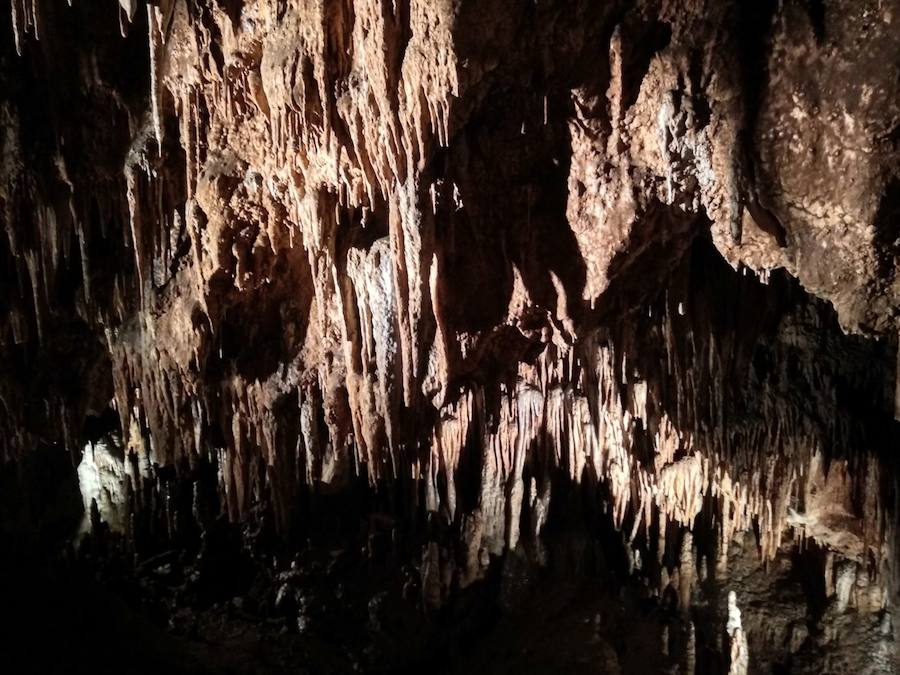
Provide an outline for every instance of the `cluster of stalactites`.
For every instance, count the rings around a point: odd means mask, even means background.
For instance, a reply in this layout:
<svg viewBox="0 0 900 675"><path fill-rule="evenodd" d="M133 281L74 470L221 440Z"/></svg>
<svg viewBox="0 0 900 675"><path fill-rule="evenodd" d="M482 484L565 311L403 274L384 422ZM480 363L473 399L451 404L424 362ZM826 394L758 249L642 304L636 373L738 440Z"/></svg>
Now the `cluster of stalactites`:
<svg viewBox="0 0 900 675"><path fill-rule="evenodd" d="M35 40L41 39L41 0L10 0L12 27L17 54L21 56L25 39L29 32ZM127 34L128 26L133 19L138 7L140 0L118 0L120 29L123 37ZM67 0L68 6L72 6L74 0ZM167 1L165 5L170 7L175 4ZM148 7L153 7L152 3L148 3Z"/></svg>
<svg viewBox="0 0 900 675"><path fill-rule="evenodd" d="M22 46L26 35L31 32L36 40L40 38L40 21L39 0L10 0L11 8L12 26L17 54L22 55Z"/></svg>
<svg viewBox="0 0 900 675"><path fill-rule="evenodd" d="M761 559L771 560L781 545L791 498L799 496L798 478L811 470L802 461L818 466L822 459L814 450L816 441L800 423L793 429L763 422L756 428L719 434L679 432L666 412L654 419L646 409L646 382L631 383L631 401L623 399L612 351L602 346L596 350L594 366L574 382L541 375L565 370L566 358L548 365L542 356L536 366L520 365L517 388L504 393L497 419L489 419L482 392L468 393L442 411L434 435L429 465L425 470L430 509L439 510L442 498L451 516L455 512L454 477L462 453L481 450L483 463L479 515L484 524L479 545L495 555L518 542L521 509L531 509L532 535L537 535L545 521L550 497L549 482L554 469L564 469L573 481L598 480L606 485L613 522L634 542L657 526L662 540L670 523L692 529L706 502L713 502L721 541L719 565L725 562L729 543L735 534L757 525ZM652 431L652 462L640 461L635 450L638 438L646 428ZM773 466L773 447L783 448L774 454L798 458ZM447 491L439 489L439 476L446 475ZM530 483L525 480L524 465L530 466ZM880 543L874 539L868 543L879 550Z"/></svg>
<svg viewBox="0 0 900 675"><path fill-rule="evenodd" d="M434 216L438 198L419 184L418 166L450 137L450 102L458 87L449 23L443 13L412 5L429 37L415 35L398 70L385 58L404 37L395 23L383 22L381 2L354 2L354 19L320 6L299 26L297 16L280 26L264 9L245 8L245 21L259 21L269 29L263 43L235 28L226 13L214 13L226 56L221 67L203 54L213 38L200 22L192 22L181 3L148 4L150 72L150 119L133 146L126 167L127 200L131 226L125 236L133 250L142 294L163 286L173 259L172 230L188 229L192 260L179 275L188 276L200 310L205 312L210 278L220 265L204 235L230 213L217 199L208 161L209 137L233 136L236 158L215 157L247 168L244 190L283 209L282 220L265 223L272 254L282 233L306 251L314 285L312 310L323 337L332 326L339 346L333 362L308 364L316 383L261 382L237 376L210 385L199 382L197 354L170 354L155 338L169 334L156 316L141 316L134 335L107 334L115 366L116 401L124 429L136 425L155 462L174 465L183 457L216 455L229 516L242 519L267 482L286 523L293 484L333 479L349 466L375 481L402 475L426 481L426 508L458 518L457 473L464 452L482 453L477 521L470 542L476 560L519 544L522 509L530 509L531 536L538 536L549 512L551 473L562 468L575 481L594 479L606 484L613 521L634 542L656 522L662 533L670 523L692 528L705 505L713 501L722 544L755 523L763 559L770 559L779 546L791 502L816 451L816 434L805 419L770 396L757 423L734 428L724 423L724 383L714 379L710 385L679 358L676 342L694 338L667 313L659 320L666 353L657 373L678 383L662 402L651 373L635 378L622 351L586 340L576 348L560 330L534 364L519 363L513 385L500 385L500 405L488 406L490 385L468 387L448 401L450 359L443 344L455 339L440 317L441 267L429 240L427 191ZM357 207L365 211L381 200L386 206L387 236L339 258L335 237L344 211ZM165 147L165 118L175 114L185 161L185 207L172 202L171 178L154 163ZM428 407L422 389L427 380L439 415L433 427L411 438L401 418ZM17 46L25 30L40 34L38 3L12 2ZM287 411L278 405L293 386L297 432L279 433ZM713 340L699 359L713 372L725 372ZM46 269L26 256L35 295ZM337 388L345 393L349 415L341 418L333 402ZM325 68L328 52L338 46L338 75ZM425 323L435 327L434 344L422 347ZM195 307L176 304L171 316L191 316ZM122 0L121 11L131 20L136 3ZM245 288L239 255L234 287ZM338 84L357 95L333 97ZM638 457L648 436L651 458ZM816 537L815 524L793 520ZM865 545L878 548L881 539L873 534ZM425 459L415 448L430 440ZM560 288L560 321L566 303ZM367 78L353 77L364 65Z"/></svg>
<svg viewBox="0 0 900 675"><path fill-rule="evenodd" d="M293 412L278 405L284 395L264 383L231 379L214 396L146 366L134 354L124 359L118 387L131 424L143 429L154 462L178 465L179 457L216 455L221 491L232 519L241 520L263 493L272 496L281 526L290 523L291 500L298 483L336 482L349 472L368 472L372 480L399 477L425 481L425 510L446 513L451 520L478 522L469 532L470 574L477 577L487 557L516 547L521 538L538 539L549 512L552 476L561 470L574 482L589 481L604 484L611 518L632 546L649 546L653 530L663 543L669 526L693 529L704 508L710 508L718 532L717 567L724 571L730 541L741 531L756 530L761 560L773 559L789 526L800 536L832 543L847 557L863 562L883 556L881 516L876 496L863 514L853 512L853 498L860 484L871 497L879 480L874 462L866 465L867 479L858 485L849 480L845 462L825 475L815 433L802 417L778 413L748 426L725 430L680 430L646 380L623 376L622 361L611 346L593 343L590 349L548 349L532 364L520 363L514 386L500 385L500 405L490 407L486 388L469 388L439 410L425 454L394 452L416 447L400 436L373 437L365 454L356 433L367 433L366 420L380 418L388 429L384 372L371 373L370 401L351 400L351 405L373 406L357 412L349 434L319 420L333 418L321 394L322 384L297 386ZM458 493L461 459L469 452L481 453L479 499L474 513L461 512ZM826 492L843 498L840 514L826 512L814 495ZM215 420L224 427L225 447L212 447L207 428ZM396 362L372 349L371 364L377 370ZM857 522L855 532L834 531L831 522ZM394 467L388 475L379 472L383 461ZM710 403L695 401L690 408L709 408ZM530 532L520 532L520 522L530 522ZM651 456L642 458L648 435Z"/></svg>

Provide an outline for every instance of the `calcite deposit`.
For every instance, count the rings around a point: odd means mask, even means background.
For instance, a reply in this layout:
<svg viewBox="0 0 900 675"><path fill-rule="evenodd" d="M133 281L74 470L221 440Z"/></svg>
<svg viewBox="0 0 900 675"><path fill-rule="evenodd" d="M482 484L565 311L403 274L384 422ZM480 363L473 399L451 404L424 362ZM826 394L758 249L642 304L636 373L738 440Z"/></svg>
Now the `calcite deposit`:
<svg viewBox="0 0 900 675"><path fill-rule="evenodd" d="M418 569L420 610L436 612L501 569L578 567L573 526L627 571L602 583L634 585L678 616L655 645L662 665L688 672L843 672L870 653L872 673L899 667L892 616L900 587L900 551L897 547L900 276L900 1L885 0L10 0L10 17L0 39L0 460L22 467L37 450L69 454L83 490L82 530L101 529L122 554L145 560L162 545L188 550L221 519L235 527L262 522L287 549L301 541L343 500L362 501L373 532L388 518L412 545L402 554ZM600 672L638 672L615 646L606 645ZM796 597L778 590L806 579Z"/></svg>

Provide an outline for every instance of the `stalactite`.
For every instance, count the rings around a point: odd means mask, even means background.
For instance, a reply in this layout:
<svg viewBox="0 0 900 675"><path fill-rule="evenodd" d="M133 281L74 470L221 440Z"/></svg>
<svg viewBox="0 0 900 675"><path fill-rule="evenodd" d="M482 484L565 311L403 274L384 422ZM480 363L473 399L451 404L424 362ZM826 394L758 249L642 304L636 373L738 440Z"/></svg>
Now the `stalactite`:
<svg viewBox="0 0 900 675"><path fill-rule="evenodd" d="M895 378L895 393L894 397L895 403L895 419L900 421L900 339L898 339L897 360Z"/></svg>
<svg viewBox="0 0 900 675"><path fill-rule="evenodd" d="M22 25L23 23L23 19L21 7L18 0L11 0L11 15L12 27L16 51L18 56L22 56L22 42L24 38Z"/></svg>
<svg viewBox="0 0 900 675"><path fill-rule="evenodd" d="M150 105L155 137L159 153L162 154L163 142L163 115L162 106L161 71L162 67L161 61L162 43L161 28L159 24L160 16L159 8L148 2L147 8L148 14L148 34L150 61Z"/></svg>

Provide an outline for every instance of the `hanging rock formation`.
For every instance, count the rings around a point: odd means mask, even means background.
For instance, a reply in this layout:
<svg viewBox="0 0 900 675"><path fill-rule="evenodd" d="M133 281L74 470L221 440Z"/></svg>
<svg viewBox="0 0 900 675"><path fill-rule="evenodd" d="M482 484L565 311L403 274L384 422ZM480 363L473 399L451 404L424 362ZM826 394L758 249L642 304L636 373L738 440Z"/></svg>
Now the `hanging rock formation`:
<svg viewBox="0 0 900 675"><path fill-rule="evenodd" d="M436 608L522 550L540 566L553 556L543 537L580 494L585 518L619 531L628 569L660 599L673 594L684 615L711 613L719 635L697 635L691 619L666 634L664 653L692 672L762 672L767 659L810 651L806 617L777 631L754 601L756 570L780 580L800 568L823 586L815 620L834 646L850 610L876 622L886 673L896 664L891 617L900 578L897 544L900 276L900 3L895 0L632 0L628 1L474 0L11 0L11 23L0 31L0 353L0 458L21 464L38 448L68 449L82 481L87 522L101 520L140 557L150 533L205 530L218 512L235 524L267 517L283 542L308 532L311 496L392 492L393 517L437 524L420 550L424 605ZM696 604L707 578L731 591ZM719 645L721 668L697 650L698 639Z"/></svg>

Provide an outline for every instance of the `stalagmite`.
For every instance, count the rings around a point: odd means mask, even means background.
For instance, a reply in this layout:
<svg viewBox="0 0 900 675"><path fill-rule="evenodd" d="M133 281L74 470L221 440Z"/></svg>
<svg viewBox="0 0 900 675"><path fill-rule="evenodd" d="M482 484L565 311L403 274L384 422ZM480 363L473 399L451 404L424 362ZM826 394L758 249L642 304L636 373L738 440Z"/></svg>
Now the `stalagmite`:
<svg viewBox="0 0 900 675"><path fill-rule="evenodd" d="M734 591L729 591L728 599L726 632L729 638L730 656L729 675L747 675L749 658L747 648L747 642L742 628L741 613L738 607Z"/></svg>

